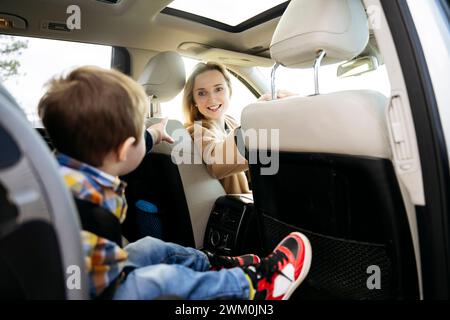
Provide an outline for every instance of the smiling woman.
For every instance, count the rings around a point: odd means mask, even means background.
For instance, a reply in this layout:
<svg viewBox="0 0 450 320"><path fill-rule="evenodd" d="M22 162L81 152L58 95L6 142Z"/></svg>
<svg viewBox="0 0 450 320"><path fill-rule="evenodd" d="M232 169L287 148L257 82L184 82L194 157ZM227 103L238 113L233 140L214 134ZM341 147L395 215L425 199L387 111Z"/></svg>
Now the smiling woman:
<svg viewBox="0 0 450 320"><path fill-rule="evenodd" d="M228 194L235 194L250 193L248 182L244 172L248 170L248 162L238 151L234 142L235 130L238 126L236 120L226 114L229 107L232 88L229 74L222 65L212 62L197 64L185 85L183 97L183 110L187 129L193 137L198 150L204 150L201 154L210 174L219 180Z"/></svg>
<svg viewBox="0 0 450 320"><path fill-rule="evenodd" d="M186 122L187 125L192 125L195 121L204 120L210 125L216 125L223 128L225 124L225 113L228 109L232 92L231 82L230 77L223 66L215 63L206 63L208 64L199 63L195 68L187 82L184 90L183 109Z"/></svg>
<svg viewBox="0 0 450 320"><path fill-rule="evenodd" d="M233 89L230 99L230 103L233 107L229 109L227 113L231 116L238 122L240 122L241 114L243 108L252 102L254 102L256 98L252 92L239 80L233 75L229 73L230 84ZM166 102L161 102L161 110L162 116L178 120L184 123L184 118L182 110L183 91L173 99ZM190 76L195 66L200 62L197 60L183 57L186 73L186 79Z"/></svg>
<svg viewBox="0 0 450 320"><path fill-rule="evenodd" d="M229 77L225 78L220 71L215 70L211 70L198 75L195 82L194 90L194 99L196 102L196 107L201 114L207 117L211 120L217 121L219 125L223 125L224 118L222 116L227 110L229 106L229 97L231 93L231 87L227 84L230 82Z"/></svg>

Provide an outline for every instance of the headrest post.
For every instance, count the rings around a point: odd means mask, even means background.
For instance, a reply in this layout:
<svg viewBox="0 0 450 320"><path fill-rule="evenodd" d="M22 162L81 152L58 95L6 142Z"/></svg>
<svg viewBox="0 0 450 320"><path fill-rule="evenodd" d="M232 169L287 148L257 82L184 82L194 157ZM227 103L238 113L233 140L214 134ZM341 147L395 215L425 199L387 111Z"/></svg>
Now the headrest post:
<svg viewBox="0 0 450 320"><path fill-rule="evenodd" d="M319 95L319 78L318 80L319 69L322 61L326 54L327 53L323 50L320 50L317 54L317 55L314 62L314 75L315 91L315 95Z"/></svg>
<svg viewBox="0 0 450 320"><path fill-rule="evenodd" d="M275 78L276 69L280 66L280 63L277 62L273 67L271 73L271 94L272 100L275 100L277 97L276 91Z"/></svg>
<svg viewBox="0 0 450 320"><path fill-rule="evenodd" d="M153 101L154 95L150 95L149 98L149 115L151 119L154 115L153 105Z"/></svg>

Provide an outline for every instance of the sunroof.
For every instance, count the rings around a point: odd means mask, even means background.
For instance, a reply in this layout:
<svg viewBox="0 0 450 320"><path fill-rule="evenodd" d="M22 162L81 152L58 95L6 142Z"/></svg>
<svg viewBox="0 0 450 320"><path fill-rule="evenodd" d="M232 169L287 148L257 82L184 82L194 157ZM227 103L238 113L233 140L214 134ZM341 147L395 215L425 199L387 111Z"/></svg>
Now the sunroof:
<svg viewBox="0 0 450 320"><path fill-rule="evenodd" d="M167 7L182 11L219 22L234 27L286 1L287 0L197 0L193 1L187 0L175 0Z"/></svg>

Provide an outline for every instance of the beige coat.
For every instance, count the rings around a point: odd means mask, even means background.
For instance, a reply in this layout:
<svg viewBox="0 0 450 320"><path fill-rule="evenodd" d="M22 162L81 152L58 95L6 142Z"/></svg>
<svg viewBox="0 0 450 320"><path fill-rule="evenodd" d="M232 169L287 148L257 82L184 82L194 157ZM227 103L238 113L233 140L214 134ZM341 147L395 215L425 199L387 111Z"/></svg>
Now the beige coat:
<svg viewBox="0 0 450 320"><path fill-rule="evenodd" d="M200 152L210 174L221 182L227 194L251 193L246 176L244 171L248 170L248 163L244 157L238 152L234 139L234 129L239 126L231 116L225 116L225 123L230 130L228 134L223 128L213 125L211 129L206 128L197 123L188 127L187 128Z"/></svg>

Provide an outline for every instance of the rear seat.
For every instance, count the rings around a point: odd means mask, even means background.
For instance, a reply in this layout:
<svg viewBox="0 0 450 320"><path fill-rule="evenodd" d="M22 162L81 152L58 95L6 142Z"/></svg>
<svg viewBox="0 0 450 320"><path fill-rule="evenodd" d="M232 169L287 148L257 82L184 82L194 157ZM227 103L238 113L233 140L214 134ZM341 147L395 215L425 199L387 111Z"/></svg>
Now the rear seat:
<svg viewBox="0 0 450 320"><path fill-rule="evenodd" d="M73 200L58 172L58 167L56 161L43 142L31 127L14 100L0 84L0 143L2 149L0 159L0 299L88 299L87 278L84 268L84 260L80 235L80 223ZM69 287L67 280L71 276L76 276Z"/></svg>

